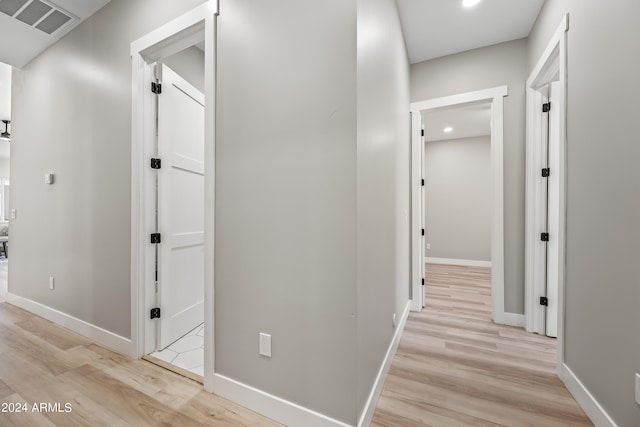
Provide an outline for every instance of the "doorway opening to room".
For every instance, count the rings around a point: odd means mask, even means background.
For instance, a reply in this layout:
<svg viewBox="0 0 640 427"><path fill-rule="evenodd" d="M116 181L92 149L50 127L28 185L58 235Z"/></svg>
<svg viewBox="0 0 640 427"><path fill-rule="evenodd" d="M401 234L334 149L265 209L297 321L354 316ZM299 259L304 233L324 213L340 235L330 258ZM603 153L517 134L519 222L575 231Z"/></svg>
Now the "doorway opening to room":
<svg viewBox="0 0 640 427"><path fill-rule="evenodd" d="M132 225L132 352L134 357L141 358L205 384L209 389L213 368L213 191L215 74L215 44L214 21L218 6L207 2L132 43L133 98Z"/></svg>
<svg viewBox="0 0 640 427"><path fill-rule="evenodd" d="M6 64L0 62L0 302L5 301L8 290L8 272L9 264L8 260L9 250L8 233L11 216L10 199L10 152L11 130L11 77L12 67Z"/></svg>
<svg viewBox="0 0 640 427"><path fill-rule="evenodd" d="M171 368L187 376L195 373L197 379L204 376L204 116L204 48L194 45L156 63L155 69L157 114L157 131L156 152L150 165L156 178L155 199L156 210L154 221L156 226L157 240L155 251L155 303L153 310L158 309L154 328L150 332L156 335L156 350L148 354L149 360L162 365L169 364Z"/></svg>
<svg viewBox="0 0 640 427"><path fill-rule="evenodd" d="M525 323L519 318L512 318L511 314L504 311L504 240L503 197L503 99L508 93L507 86L488 89L411 103L412 123L412 292L412 310L419 311L425 306L425 269L426 247L425 230L426 225L424 213L425 199L425 187L422 185L425 171L423 164L425 145L425 130L428 125L423 118L435 112L462 107L471 108L478 105L486 104L490 105L490 219L490 259L492 268L491 281L491 317L496 323L513 324Z"/></svg>
<svg viewBox="0 0 640 427"><path fill-rule="evenodd" d="M525 264L525 307L527 331L551 337L557 337L557 349L558 373L562 374L564 344L563 340L564 304L564 277L566 222L566 126L567 50L568 14L562 20L526 82L527 111L526 176Z"/></svg>
<svg viewBox="0 0 640 427"><path fill-rule="evenodd" d="M423 166L423 209L425 268L425 303L432 309L480 320L491 320L491 104L487 100L421 112L424 129Z"/></svg>

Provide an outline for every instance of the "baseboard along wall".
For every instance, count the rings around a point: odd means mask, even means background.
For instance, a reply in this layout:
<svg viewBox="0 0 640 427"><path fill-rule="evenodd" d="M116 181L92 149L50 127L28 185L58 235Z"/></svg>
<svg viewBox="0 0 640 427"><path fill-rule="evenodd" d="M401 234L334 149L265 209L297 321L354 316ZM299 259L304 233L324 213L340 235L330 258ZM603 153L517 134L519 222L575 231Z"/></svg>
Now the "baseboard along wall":
<svg viewBox="0 0 640 427"><path fill-rule="evenodd" d="M411 305L411 301L408 301L399 322L396 326L395 332L379 371L368 399L358 421L358 427L365 427L369 426L373 418L376 406L381 393L390 367L397 350L410 310Z"/></svg>
<svg viewBox="0 0 640 427"><path fill-rule="evenodd" d="M103 346L121 354L130 356L132 343L130 339L118 335L92 324L37 302L8 292L6 302L50 321L90 339Z"/></svg>
<svg viewBox="0 0 640 427"><path fill-rule="evenodd" d="M596 427L617 427L617 425L595 398L570 368L563 362L561 373L561 379L575 399L589 417Z"/></svg>
<svg viewBox="0 0 640 427"><path fill-rule="evenodd" d="M347 424L268 393L219 374L214 374L212 385L212 392L244 406L283 424L291 426L320 427L352 427ZM410 309L410 301L408 301L398 323L393 337L379 371L366 404L358 420L357 427L365 427L370 424L389 369L395 355Z"/></svg>

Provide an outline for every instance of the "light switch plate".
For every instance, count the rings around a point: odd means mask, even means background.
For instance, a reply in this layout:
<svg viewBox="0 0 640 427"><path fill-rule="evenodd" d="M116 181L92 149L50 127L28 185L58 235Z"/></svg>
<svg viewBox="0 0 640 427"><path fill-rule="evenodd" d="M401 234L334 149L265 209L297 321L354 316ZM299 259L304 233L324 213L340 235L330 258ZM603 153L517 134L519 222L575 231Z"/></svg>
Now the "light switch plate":
<svg viewBox="0 0 640 427"><path fill-rule="evenodd" d="M636 403L640 405L640 374L636 373L635 376L635 399Z"/></svg>
<svg viewBox="0 0 640 427"><path fill-rule="evenodd" d="M17 209L11 209L11 214L10 212L11 219L16 219L17 213Z"/></svg>

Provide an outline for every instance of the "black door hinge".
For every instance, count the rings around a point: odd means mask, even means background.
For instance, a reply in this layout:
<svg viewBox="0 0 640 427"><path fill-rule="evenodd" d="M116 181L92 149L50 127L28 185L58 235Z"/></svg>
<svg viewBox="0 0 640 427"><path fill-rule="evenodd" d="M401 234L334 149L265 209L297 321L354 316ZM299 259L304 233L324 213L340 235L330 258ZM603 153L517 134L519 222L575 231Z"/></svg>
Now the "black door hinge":
<svg viewBox="0 0 640 427"><path fill-rule="evenodd" d="M543 296L541 297L540 298L540 305L543 306L548 306L548 298Z"/></svg>
<svg viewBox="0 0 640 427"><path fill-rule="evenodd" d="M161 312L159 307L155 307L150 310L150 317L151 319L160 318L161 316Z"/></svg>
<svg viewBox="0 0 640 427"><path fill-rule="evenodd" d="M550 173L550 169L548 168L542 168L541 173L542 171L542 177L549 177Z"/></svg>
<svg viewBox="0 0 640 427"><path fill-rule="evenodd" d="M425 185L425 181L423 178L421 181L421 185L424 186Z"/></svg>
<svg viewBox="0 0 640 427"><path fill-rule="evenodd" d="M152 233L150 236L150 242L153 244L157 244L161 243L161 234L159 233Z"/></svg>
<svg viewBox="0 0 640 427"><path fill-rule="evenodd" d="M162 84L160 83L152 82L151 85L151 89L152 93L157 94L159 94L158 95L162 93Z"/></svg>
<svg viewBox="0 0 640 427"><path fill-rule="evenodd" d="M421 136L424 136L424 129L422 129L421 132Z"/></svg>
<svg viewBox="0 0 640 427"><path fill-rule="evenodd" d="M541 241L546 242L550 241L549 240L549 233L545 232L541 233Z"/></svg>
<svg viewBox="0 0 640 427"><path fill-rule="evenodd" d="M421 235L424 236L425 234L425 232L424 227L421 231Z"/></svg>
<svg viewBox="0 0 640 427"><path fill-rule="evenodd" d="M161 159L159 158L151 158L150 163L151 168L154 169L160 169L161 167Z"/></svg>
<svg viewBox="0 0 640 427"><path fill-rule="evenodd" d="M426 285L425 284L425 280L426 279L422 278L422 286Z"/></svg>
<svg viewBox="0 0 640 427"><path fill-rule="evenodd" d="M548 103L544 103L542 106L542 110L544 113L549 112L551 107L551 103L549 101Z"/></svg>

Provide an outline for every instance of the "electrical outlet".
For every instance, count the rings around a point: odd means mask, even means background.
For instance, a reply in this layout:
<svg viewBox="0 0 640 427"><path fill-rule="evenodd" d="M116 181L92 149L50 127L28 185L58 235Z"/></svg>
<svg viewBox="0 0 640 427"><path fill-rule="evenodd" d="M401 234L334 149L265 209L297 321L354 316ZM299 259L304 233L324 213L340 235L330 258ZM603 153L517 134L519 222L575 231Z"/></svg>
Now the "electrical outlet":
<svg viewBox="0 0 640 427"><path fill-rule="evenodd" d="M635 376L635 399L636 403L640 405L640 374L636 373Z"/></svg>
<svg viewBox="0 0 640 427"><path fill-rule="evenodd" d="M54 290L54 276L50 276L49 281L49 286L50 290Z"/></svg>
<svg viewBox="0 0 640 427"><path fill-rule="evenodd" d="M431 249L431 244L429 243L426 244L426 249L429 250Z"/></svg>
<svg viewBox="0 0 640 427"><path fill-rule="evenodd" d="M259 354L263 356L270 357L271 357L271 336L270 334L260 333L259 336Z"/></svg>

